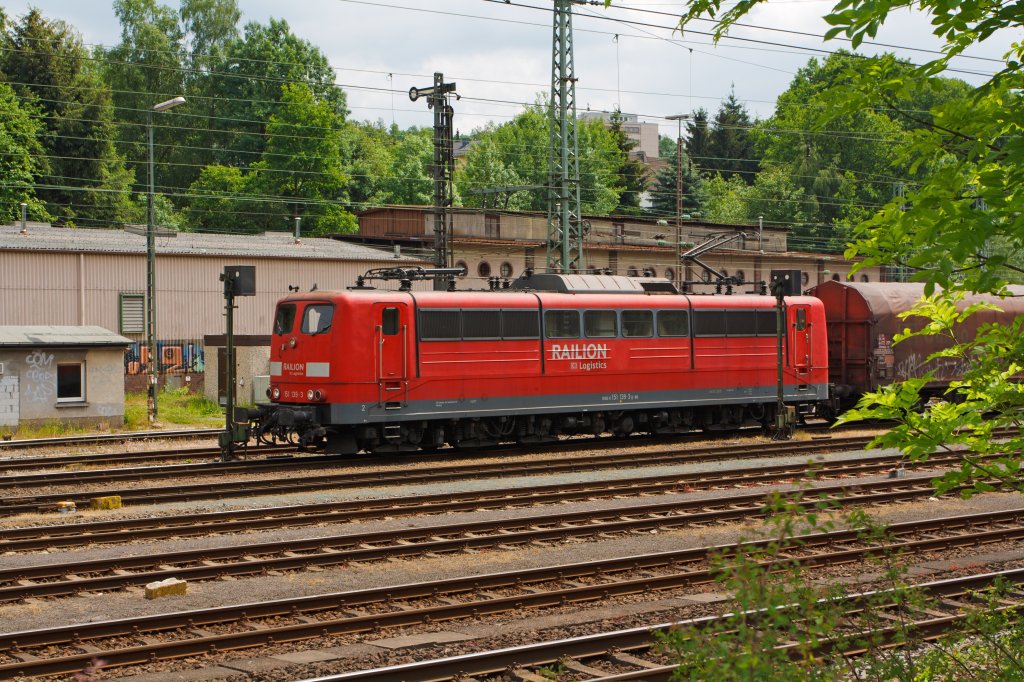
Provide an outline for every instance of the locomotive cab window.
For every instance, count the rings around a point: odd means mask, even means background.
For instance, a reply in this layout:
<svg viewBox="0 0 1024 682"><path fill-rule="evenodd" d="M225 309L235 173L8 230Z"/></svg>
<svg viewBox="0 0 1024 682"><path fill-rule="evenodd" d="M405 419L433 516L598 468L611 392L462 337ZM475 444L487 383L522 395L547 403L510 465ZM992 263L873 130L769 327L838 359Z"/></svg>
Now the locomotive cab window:
<svg viewBox="0 0 1024 682"><path fill-rule="evenodd" d="M661 337L685 337L689 336L688 313L683 310L661 310L657 314L658 334Z"/></svg>
<svg viewBox="0 0 1024 682"><path fill-rule="evenodd" d="M796 316L795 325L796 331L805 331L807 326L806 321L806 310L802 308L798 308L796 311Z"/></svg>
<svg viewBox="0 0 1024 682"><path fill-rule="evenodd" d="M282 335L291 333L293 328L296 314L296 304L282 304L278 306L275 317L273 330L275 335Z"/></svg>
<svg viewBox="0 0 1024 682"><path fill-rule="evenodd" d="M617 336L616 319L616 312L612 310L590 310L584 312L584 326L585 336L589 338L607 338Z"/></svg>
<svg viewBox="0 0 1024 682"><path fill-rule="evenodd" d="M555 339L576 338L580 338L580 323L578 311L574 310L546 310L544 320L546 337Z"/></svg>
<svg viewBox="0 0 1024 682"><path fill-rule="evenodd" d="M301 329L302 333L310 335L316 335L326 332L330 330L333 318L334 306L331 304L312 304L307 306L303 314Z"/></svg>
<svg viewBox="0 0 1024 682"><path fill-rule="evenodd" d="M628 310L621 313L622 336L630 338L637 338L652 337L654 328L653 319L653 312L648 310Z"/></svg>
<svg viewBox="0 0 1024 682"><path fill-rule="evenodd" d="M399 309L390 307L382 310L382 333L385 335L396 335L399 331Z"/></svg>

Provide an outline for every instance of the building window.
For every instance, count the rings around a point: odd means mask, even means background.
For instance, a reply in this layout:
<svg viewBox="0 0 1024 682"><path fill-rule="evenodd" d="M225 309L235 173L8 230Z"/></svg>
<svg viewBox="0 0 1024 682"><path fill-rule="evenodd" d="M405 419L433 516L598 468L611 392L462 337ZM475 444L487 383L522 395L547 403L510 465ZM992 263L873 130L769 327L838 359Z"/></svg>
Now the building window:
<svg viewBox="0 0 1024 682"><path fill-rule="evenodd" d="M638 275L638 269L634 266L629 266L627 269L627 276L632 277L637 277Z"/></svg>
<svg viewBox="0 0 1024 682"><path fill-rule="evenodd" d="M534 255L535 249L531 247L525 249L524 262L524 268L531 270L534 268Z"/></svg>
<svg viewBox="0 0 1024 682"><path fill-rule="evenodd" d="M465 277L468 273L468 267L467 263L463 260L459 260L454 266L463 270L459 277Z"/></svg>
<svg viewBox="0 0 1024 682"><path fill-rule="evenodd" d="M485 219L485 236L488 238L496 239L500 238L500 216L496 214L485 214L484 221Z"/></svg>
<svg viewBox="0 0 1024 682"><path fill-rule="evenodd" d="M145 330L145 295L140 293L119 293L119 333L124 334L142 334Z"/></svg>
<svg viewBox="0 0 1024 682"><path fill-rule="evenodd" d="M76 402L81 402L85 400L84 386L85 382L85 368L84 363L57 363L57 403Z"/></svg>
<svg viewBox="0 0 1024 682"><path fill-rule="evenodd" d="M643 273L645 277L657 277L657 272L653 265L645 268Z"/></svg>
<svg viewBox="0 0 1024 682"><path fill-rule="evenodd" d="M491 268L490 264L486 261L481 261L478 266L478 277L489 277L491 274Z"/></svg>
<svg viewBox="0 0 1024 682"><path fill-rule="evenodd" d="M613 229L613 239L614 243L619 244L624 243L625 231L623 223L613 223L612 227Z"/></svg>
<svg viewBox="0 0 1024 682"><path fill-rule="evenodd" d="M801 278L802 286L806 287L809 283L809 275L806 271L801 274Z"/></svg>
<svg viewBox="0 0 1024 682"><path fill-rule="evenodd" d="M868 282L870 281L868 275L864 274L860 276L860 281L863 282Z"/></svg>
<svg viewBox="0 0 1024 682"><path fill-rule="evenodd" d="M504 278L508 278L512 277L514 271L512 264L506 261L500 265L500 276Z"/></svg>
<svg viewBox="0 0 1024 682"><path fill-rule="evenodd" d="M831 279L834 281L838 281L840 280L840 276L837 272L836 274L833 274Z"/></svg>
<svg viewBox="0 0 1024 682"><path fill-rule="evenodd" d="M736 281L741 284L745 283L745 274L743 270L737 270L734 276Z"/></svg>
<svg viewBox="0 0 1024 682"><path fill-rule="evenodd" d="M676 274L674 268L668 267L665 271L665 278L669 280L674 282L676 278Z"/></svg>
<svg viewBox="0 0 1024 682"><path fill-rule="evenodd" d="M609 251L609 264L608 266L609 274L614 275L618 275L618 251Z"/></svg>

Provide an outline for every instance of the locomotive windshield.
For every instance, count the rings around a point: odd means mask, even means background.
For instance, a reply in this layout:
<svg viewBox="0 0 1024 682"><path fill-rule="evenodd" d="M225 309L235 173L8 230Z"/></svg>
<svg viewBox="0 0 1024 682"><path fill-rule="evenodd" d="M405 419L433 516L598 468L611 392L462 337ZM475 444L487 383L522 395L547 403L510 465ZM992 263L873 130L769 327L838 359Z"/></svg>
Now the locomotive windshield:
<svg viewBox="0 0 1024 682"><path fill-rule="evenodd" d="M282 335L290 333L293 327L296 313L296 304L282 304L278 306L275 317L273 330L275 335Z"/></svg>
<svg viewBox="0 0 1024 682"><path fill-rule="evenodd" d="M334 308L333 304L313 304L307 306L304 312L301 329L304 334L315 335L328 331L332 324Z"/></svg>

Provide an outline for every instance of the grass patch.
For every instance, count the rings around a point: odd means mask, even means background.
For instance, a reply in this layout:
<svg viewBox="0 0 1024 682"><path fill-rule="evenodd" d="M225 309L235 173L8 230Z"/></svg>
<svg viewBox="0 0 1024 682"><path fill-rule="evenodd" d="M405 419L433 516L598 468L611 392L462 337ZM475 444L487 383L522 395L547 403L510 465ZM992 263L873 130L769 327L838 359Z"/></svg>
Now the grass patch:
<svg viewBox="0 0 1024 682"><path fill-rule="evenodd" d="M190 393L187 388L161 391L158 394L158 422L181 425L209 427L222 425L224 421L223 409L216 402L208 400L201 394ZM125 430L145 430L148 426L148 411L147 396L145 392L126 394L125 409Z"/></svg>

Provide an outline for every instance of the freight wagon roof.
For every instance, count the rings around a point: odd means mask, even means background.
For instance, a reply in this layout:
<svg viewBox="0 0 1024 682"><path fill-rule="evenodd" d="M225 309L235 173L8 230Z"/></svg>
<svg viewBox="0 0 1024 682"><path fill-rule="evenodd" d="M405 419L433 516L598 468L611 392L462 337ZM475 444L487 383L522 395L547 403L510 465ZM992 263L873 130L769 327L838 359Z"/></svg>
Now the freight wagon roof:
<svg viewBox="0 0 1024 682"><path fill-rule="evenodd" d="M845 288L856 292L864 301L875 319L880 319L910 310L924 295L925 287L924 283L896 283L827 281L811 289L812 296L831 289L838 290ZM1024 315L1024 286L1009 286L1008 290L1014 296L1002 299L988 295L966 296L959 307L963 308L974 303L989 302L998 306L1011 316Z"/></svg>
<svg viewBox="0 0 1024 682"><path fill-rule="evenodd" d="M293 236L285 232L248 235L229 235L177 232L172 236L164 236L167 231L161 229L156 238L157 255L232 257L364 261L382 261L406 264L424 264L421 259L406 257L394 258L392 253L358 244L326 238L304 237L296 244ZM20 225L0 225L0 250L69 253L146 254L146 239L144 234L138 234L118 229L62 228L30 223L27 234L20 234Z"/></svg>

